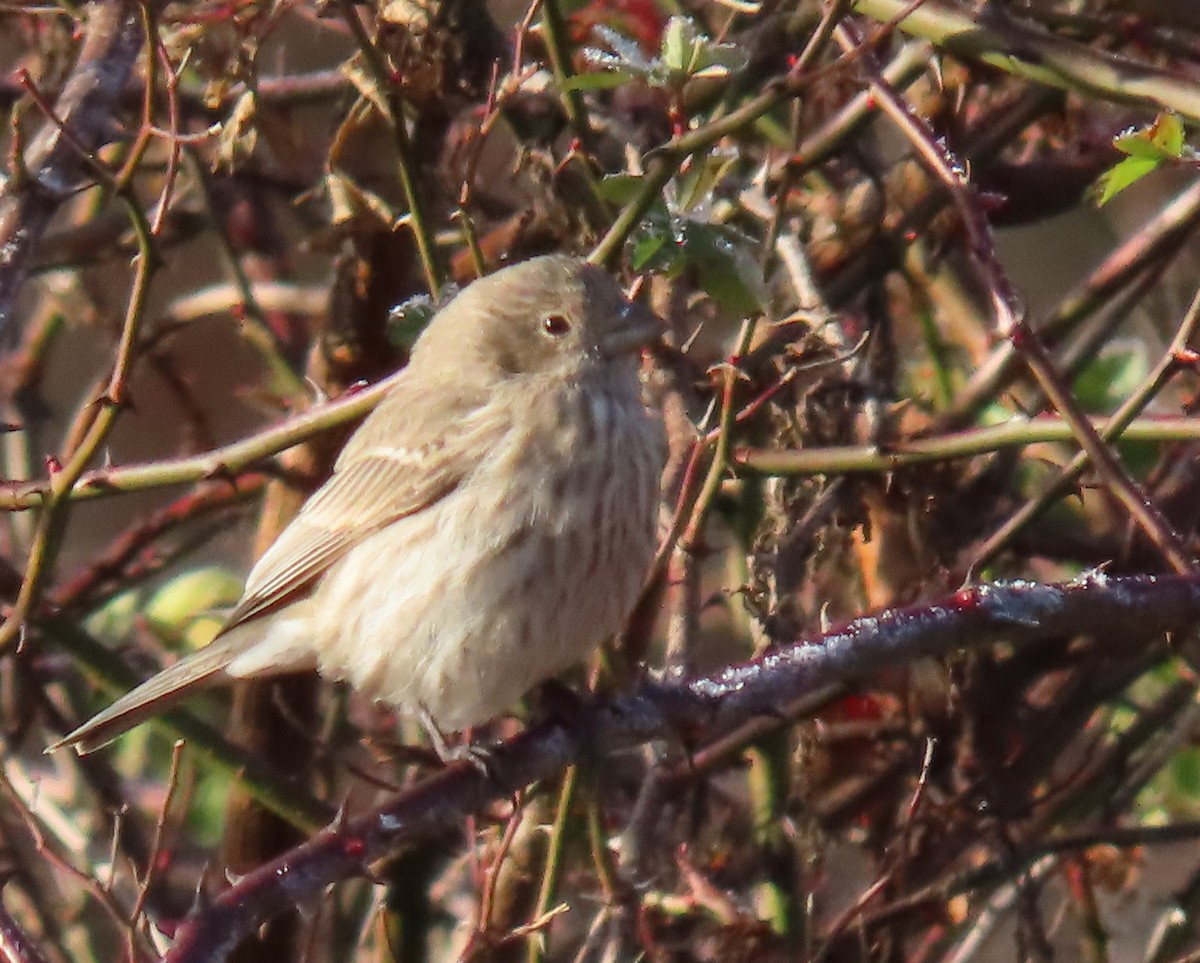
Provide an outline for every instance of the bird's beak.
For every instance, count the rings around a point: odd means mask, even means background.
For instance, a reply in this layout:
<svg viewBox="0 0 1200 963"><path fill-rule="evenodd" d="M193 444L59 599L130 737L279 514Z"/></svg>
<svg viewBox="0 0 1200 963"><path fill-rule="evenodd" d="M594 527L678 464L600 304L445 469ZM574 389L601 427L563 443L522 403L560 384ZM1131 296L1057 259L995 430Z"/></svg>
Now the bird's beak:
<svg viewBox="0 0 1200 963"><path fill-rule="evenodd" d="M664 325L655 314L638 304L630 302L622 310L622 326L608 334L600 346L601 353L607 357L614 357L637 352L659 340L664 332Z"/></svg>

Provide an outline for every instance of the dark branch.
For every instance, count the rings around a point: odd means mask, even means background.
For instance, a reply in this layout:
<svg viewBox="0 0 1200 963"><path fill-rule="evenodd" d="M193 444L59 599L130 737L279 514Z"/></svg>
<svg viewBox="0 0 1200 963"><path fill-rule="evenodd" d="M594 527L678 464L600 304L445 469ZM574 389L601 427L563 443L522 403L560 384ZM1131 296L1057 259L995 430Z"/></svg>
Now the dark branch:
<svg viewBox="0 0 1200 963"><path fill-rule="evenodd" d="M0 903L0 957L8 963L45 963L45 957L7 910Z"/></svg>
<svg viewBox="0 0 1200 963"><path fill-rule="evenodd" d="M542 723L518 735L494 751L488 777L469 764L456 765L395 796L381 808L366 815L333 824L287 854L249 874L184 923L166 960L170 963L210 963L221 960L264 920L316 896L332 882L363 874L378 859L457 826L466 817L536 781L549 778L583 757L597 757L650 740L685 735L690 739L706 740L752 717L771 714L787 702L831 684L859 679L884 666L1002 641L1017 645L1085 633L1139 646L1149 637L1188 627L1200 619L1200 576L1110 578L1098 573L1067 584L1006 583L965 589L934 604L892 610L854 620L839 628L673 688L648 683L629 696L583 710L581 719L573 724Z"/></svg>

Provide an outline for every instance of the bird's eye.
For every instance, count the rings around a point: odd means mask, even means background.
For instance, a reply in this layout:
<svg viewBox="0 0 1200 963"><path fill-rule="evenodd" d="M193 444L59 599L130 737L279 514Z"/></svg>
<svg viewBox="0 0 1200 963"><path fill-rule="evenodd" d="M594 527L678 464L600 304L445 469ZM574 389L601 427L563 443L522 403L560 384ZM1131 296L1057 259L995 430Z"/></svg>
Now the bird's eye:
<svg viewBox="0 0 1200 963"><path fill-rule="evenodd" d="M566 335L569 331L571 326L569 321L564 315L558 314L551 314L542 319L542 329L549 336L553 338L560 338Z"/></svg>

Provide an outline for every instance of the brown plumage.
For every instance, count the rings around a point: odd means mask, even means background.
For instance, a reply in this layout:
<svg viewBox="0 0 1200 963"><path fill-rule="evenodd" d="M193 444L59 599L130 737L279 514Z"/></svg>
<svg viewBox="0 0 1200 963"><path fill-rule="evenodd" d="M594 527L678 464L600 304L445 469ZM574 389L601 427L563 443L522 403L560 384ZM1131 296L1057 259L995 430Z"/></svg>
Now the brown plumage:
<svg viewBox="0 0 1200 963"><path fill-rule="evenodd" d="M429 716L441 729L456 730L481 723L509 709L530 687L568 667L621 627L635 601L654 548L659 479L665 456L661 425L641 404L636 352L658 336L657 318L626 299L612 277L571 257L547 256L508 267L470 285L437 314L415 344L410 364L342 451L333 473L252 569L241 600L212 644L163 671L63 738L84 752L97 748L198 686L313 667L329 678L344 680L374 699Z"/></svg>

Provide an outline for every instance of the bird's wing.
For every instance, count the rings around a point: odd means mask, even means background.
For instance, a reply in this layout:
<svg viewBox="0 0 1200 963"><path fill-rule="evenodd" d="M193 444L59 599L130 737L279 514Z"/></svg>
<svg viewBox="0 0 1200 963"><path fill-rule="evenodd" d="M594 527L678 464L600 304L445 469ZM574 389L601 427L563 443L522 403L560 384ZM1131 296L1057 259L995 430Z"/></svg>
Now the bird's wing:
<svg viewBox="0 0 1200 963"><path fill-rule="evenodd" d="M487 445L495 436L487 408L446 412L462 406L445 404L405 411L403 392L391 397L360 427L338 461L333 476L309 500L251 570L242 599L226 621L227 629L272 609L309 584L352 547L393 521L423 510L448 495L487 454Z"/></svg>

